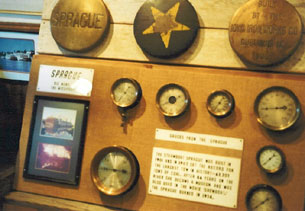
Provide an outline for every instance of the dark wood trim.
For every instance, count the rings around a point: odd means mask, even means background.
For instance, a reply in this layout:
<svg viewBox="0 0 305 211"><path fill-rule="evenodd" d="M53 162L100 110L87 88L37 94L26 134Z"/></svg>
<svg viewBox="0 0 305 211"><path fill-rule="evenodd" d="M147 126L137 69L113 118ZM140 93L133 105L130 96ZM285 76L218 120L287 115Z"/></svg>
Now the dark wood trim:
<svg viewBox="0 0 305 211"><path fill-rule="evenodd" d="M29 23L25 23L7 22L0 22L0 31L7 31L22 32L35 33L39 33L40 24Z"/></svg>

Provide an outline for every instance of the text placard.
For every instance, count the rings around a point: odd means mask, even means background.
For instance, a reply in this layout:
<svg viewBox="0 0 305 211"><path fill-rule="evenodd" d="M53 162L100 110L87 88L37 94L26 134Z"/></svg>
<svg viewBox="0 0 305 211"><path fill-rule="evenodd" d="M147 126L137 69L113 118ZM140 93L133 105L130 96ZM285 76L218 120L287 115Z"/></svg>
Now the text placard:
<svg viewBox="0 0 305 211"><path fill-rule="evenodd" d="M76 95L85 96L91 96L92 84L94 72L94 69L83 68L69 67L52 66L46 65L40 65L38 82L37 85L37 91L44 92L56 93Z"/></svg>
<svg viewBox="0 0 305 211"><path fill-rule="evenodd" d="M227 207L236 208L237 206L237 201L239 181L241 159L228 157L220 156L176 150L155 147L153 151L152 161L149 184L149 193L156 195L205 203Z"/></svg>

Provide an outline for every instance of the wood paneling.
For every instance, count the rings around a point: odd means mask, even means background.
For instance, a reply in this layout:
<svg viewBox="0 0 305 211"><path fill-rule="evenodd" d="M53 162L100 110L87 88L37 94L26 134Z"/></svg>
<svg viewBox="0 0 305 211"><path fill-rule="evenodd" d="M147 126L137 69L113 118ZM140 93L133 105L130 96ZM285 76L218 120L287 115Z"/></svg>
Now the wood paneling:
<svg viewBox="0 0 305 211"><path fill-rule="evenodd" d="M257 122L253 110L253 104L257 94L265 88L275 85L284 86L292 90L299 99L302 105L302 110L305 111L305 76L301 75L272 73L262 73L246 71L167 65L159 65L143 63L89 59L69 58L60 56L40 55L34 58L31 73L31 78L28 89L22 130L20 142L20 158L17 171L16 190L97 204L136 210L177 210L182 207L186 210L213 210L218 211L229 210L226 208L199 203L156 196L148 194L148 188L152 149L156 146L155 133L156 128L185 131L198 133L240 138L244 138L244 147L241 168L237 210L245 210L245 196L250 187L259 183L265 183L277 188L283 199L284 210L303 210L305 190L304 169L299 167L305 165L305 152L304 115L293 129L283 133L271 133L262 128ZM78 187L73 187L23 178L22 174L31 121L33 100L35 95L49 95L67 98L89 99L90 105L80 183ZM90 178L90 163L96 152L103 148L115 144L125 146L134 152L138 159L141 167L141 174L138 183L133 190L125 195L113 198L100 195ZM41 93L36 91L37 78L40 64L61 66L94 68L95 72L93 84L92 96L88 98L56 94ZM134 109L135 114L127 128L127 134L122 131L120 116L110 97L110 89L113 82L122 77L130 77L136 79L141 85L143 92L143 97L138 107ZM155 97L158 90L161 86L170 82L182 85L189 91L192 101L190 111L182 117L169 121L160 114L155 105ZM255 159L256 153L262 146L274 144L284 151L287 161L287 173L278 177L268 177L259 170ZM236 106L234 113L226 119L218 120L210 116L205 106L208 95L215 89L227 89L235 96ZM188 151L193 147L187 146Z"/></svg>

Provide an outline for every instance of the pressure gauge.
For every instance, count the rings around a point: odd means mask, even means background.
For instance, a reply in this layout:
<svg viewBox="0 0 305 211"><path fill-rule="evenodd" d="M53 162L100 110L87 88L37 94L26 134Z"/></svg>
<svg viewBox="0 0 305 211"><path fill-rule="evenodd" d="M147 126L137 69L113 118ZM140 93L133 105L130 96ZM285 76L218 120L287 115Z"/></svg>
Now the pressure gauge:
<svg viewBox="0 0 305 211"><path fill-rule="evenodd" d="M111 146L101 150L97 153L92 161L91 166L91 175L93 182L99 191L107 195L114 196L123 194L132 189L133 186L137 183L140 169L139 164L135 156L131 151L124 147L120 146Z"/></svg>
<svg viewBox="0 0 305 211"><path fill-rule="evenodd" d="M128 78L121 78L114 82L111 89L111 96L114 103L116 105L121 108L129 108L133 107L138 104L141 99L142 95L142 91L140 86L138 82L136 80Z"/></svg>
<svg viewBox="0 0 305 211"><path fill-rule="evenodd" d="M268 185L263 184L259 184L251 188L248 192L246 196L246 202L247 210L250 211L266 211L264 210L273 211L277 211L282 210L282 200L280 194L272 187Z"/></svg>
<svg viewBox="0 0 305 211"><path fill-rule="evenodd" d="M300 116L301 110L300 104L297 98L293 92L285 87L273 86L262 91L257 97L255 101L254 109L257 117L257 120L260 124L268 129L275 131L281 131L290 128L297 120Z"/></svg>
<svg viewBox="0 0 305 211"><path fill-rule="evenodd" d="M284 168L285 164L285 158L283 152L278 148L274 146L265 146L259 150L256 157L258 166L265 172L270 174L274 174L278 173Z"/></svg>
<svg viewBox="0 0 305 211"><path fill-rule="evenodd" d="M226 90L218 90L213 92L209 95L206 106L210 114L217 118L222 118L226 117L231 114L234 109L235 103L234 98L231 93Z"/></svg>
<svg viewBox="0 0 305 211"><path fill-rule="evenodd" d="M181 86L176 84L171 83L163 86L159 90L156 97L156 103L157 107L161 113L165 116L170 117L176 117L182 114L189 108L190 102L191 100L187 90Z"/></svg>

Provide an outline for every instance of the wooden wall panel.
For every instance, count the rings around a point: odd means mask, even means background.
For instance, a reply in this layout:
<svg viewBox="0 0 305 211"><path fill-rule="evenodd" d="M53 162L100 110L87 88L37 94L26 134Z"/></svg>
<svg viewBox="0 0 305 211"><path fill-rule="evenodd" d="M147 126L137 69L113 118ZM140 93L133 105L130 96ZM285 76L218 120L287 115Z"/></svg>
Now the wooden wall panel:
<svg viewBox="0 0 305 211"><path fill-rule="evenodd" d="M80 53L76 54L65 50L59 47L56 43L51 34L50 27L50 16L53 8L56 4L57 0L45 0L39 39L39 45L38 52L44 54L50 54L78 56L83 57L106 58L113 59L142 61L154 63L196 65L203 66L218 67L267 71L294 72L305 73L305 40L304 36L296 52L287 60L282 64L272 67L266 67L262 68L246 64L241 61L231 48L228 37L228 27L234 12L248 0L222 0L218 1L208 0L204 1L192 0L190 1L196 9L201 27L199 33L195 42L189 50L177 58L166 60L153 58L143 52L137 44L133 34L133 24L134 18L138 10L145 1L131 0L106 0L104 1L111 15L111 22L110 31L104 42L88 53ZM304 24L305 16L305 6L302 0L289 0L290 3L295 6L301 16Z"/></svg>
<svg viewBox="0 0 305 211"><path fill-rule="evenodd" d="M262 128L256 121L253 109L253 104L257 94L265 88L275 85L285 86L293 91L298 97L301 103L303 112L305 109L305 76L301 75L270 73L261 73L245 71L166 65L159 65L143 63L72 58L44 55L37 55L33 62L28 90L20 143L20 150L16 182L16 190L21 191L92 203L135 210L178 210L182 207L186 210L208 210L223 211L229 209L222 207L156 196L148 194L148 188L152 149L158 144L154 137L156 128L240 138L244 138L244 148L242 158L238 199L238 208L232 210L245 210L245 195L249 188L258 183L265 183L271 185L277 189L283 198L284 210L303 210L305 190L304 170L305 160L305 135L304 131L305 119L303 114L296 127L285 133L270 133ZM35 180L24 179L22 175L26 149L29 134L33 100L35 95L49 95L68 98L86 99L90 101L90 105L80 183L79 187L73 187ZM103 148L114 144L126 146L134 152L138 159L141 167L140 180L133 190L125 195L113 198L101 195L94 186L90 178L90 163L96 152ZM36 91L37 78L40 64L74 67L94 68L95 72L93 84L92 96L88 98L65 95L41 93ZM143 92L143 97L139 105L136 109L136 114L127 127L127 133L120 127L121 119L119 114L110 97L110 88L113 82L122 77L130 77L136 79L141 85ZM155 97L158 90L161 86L170 82L182 85L189 91L192 101L190 111L184 116L173 121L168 121L160 114L155 105ZM284 151L287 161L287 173L281 177L271 178L260 172L255 160L256 152L263 146L272 144L276 145ZM206 100L209 93L216 89L227 89L234 95L236 102L235 112L228 118L221 120L216 120L210 116L205 107Z"/></svg>

